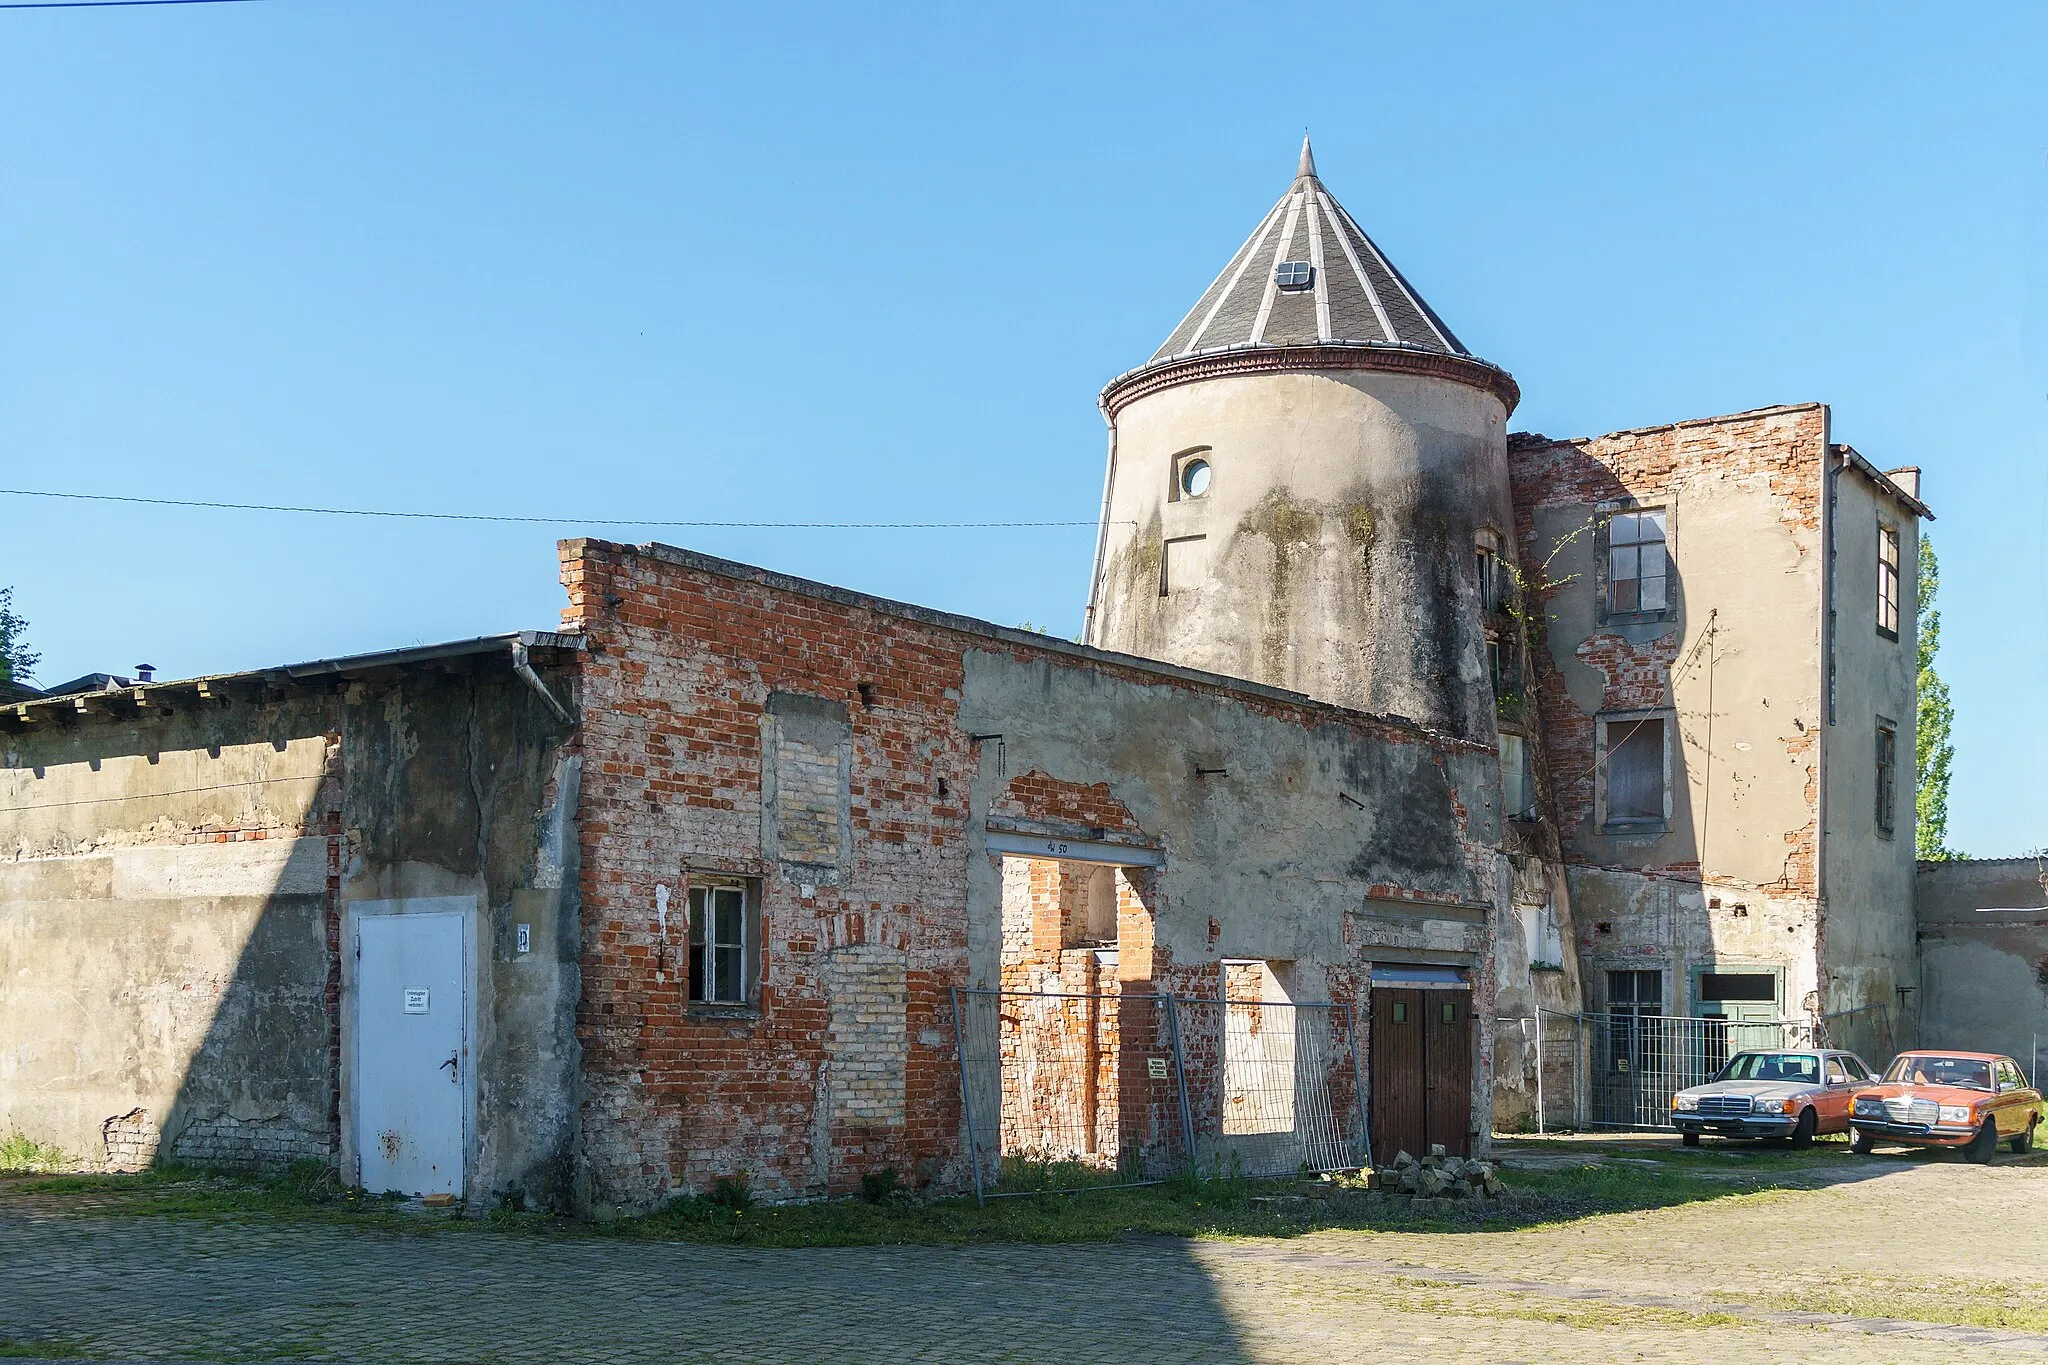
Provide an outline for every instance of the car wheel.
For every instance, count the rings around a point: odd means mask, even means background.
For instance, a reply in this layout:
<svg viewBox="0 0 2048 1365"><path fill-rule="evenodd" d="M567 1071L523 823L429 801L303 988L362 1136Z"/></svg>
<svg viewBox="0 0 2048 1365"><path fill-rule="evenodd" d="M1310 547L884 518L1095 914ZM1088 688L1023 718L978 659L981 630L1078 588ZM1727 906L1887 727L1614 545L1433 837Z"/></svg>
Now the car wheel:
<svg viewBox="0 0 2048 1365"><path fill-rule="evenodd" d="M1865 1130L1852 1127L1850 1130L1852 1151L1860 1155L1868 1155L1873 1151L1876 1144L1876 1139L1875 1135Z"/></svg>
<svg viewBox="0 0 2048 1365"><path fill-rule="evenodd" d="M1985 1164L1990 1162L1996 1150L1998 1139L1995 1121L1988 1117L1976 1136L1963 1149L1963 1155L1967 1161L1977 1164Z"/></svg>
<svg viewBox="0 0 2048 1365"><path fill-rule="evenodd" d="M1681 1142L1683 1146L1691 1148L1700 1147L1700 1134L1692 1132L1686 1132L1681 1135Z"/></svg>
<svg viewBox="0 0 2048 1365"><path fill-rule="evenodd" d="M2038 1119L2031 1119L2027 1128L2009 1140L2009 1149L2015 1154L2025 1154L2031 1150L2034 1142L2034 1129Z"/></svg>
<svg viewBox="0 0 2048 1365"><path fill-rule="evenodd" d="M1799 1149L1810 1148L1813 1144L1817 1126L1817 1115L1812 1108L1803 1109L1789 1138L1790 1146Z"/></svg>

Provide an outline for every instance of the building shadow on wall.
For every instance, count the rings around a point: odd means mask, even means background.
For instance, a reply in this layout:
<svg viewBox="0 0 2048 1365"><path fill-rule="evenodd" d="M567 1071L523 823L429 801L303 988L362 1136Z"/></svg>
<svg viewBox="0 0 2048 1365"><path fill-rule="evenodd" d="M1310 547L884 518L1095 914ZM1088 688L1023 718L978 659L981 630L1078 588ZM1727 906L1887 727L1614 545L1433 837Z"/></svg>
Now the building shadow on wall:
<svg viewBox="0 0 2048 1365"><path fill-rule="evenodd" d="M537 696L502 669L445 659L432 669L385 670L363 683L230 680L139 712L122 695L92 703L99 714L8 737L21 770L4 811L41 855L17 861L0 885L11 945L34 982L6 1011L14 1074L0 1123L112 1171L183 1165L280 1171L298 1160L334 1164L342 1151L342 943L345 878L372 896L471 894L485 908L477 926L478 990L502 1011L527 1008L499 986L503 905L534 876L538 818L560 730ZM499 1131L548 1128L529 1147L560 1147L560 1170L534 1177L566 1186L572 1081L562 1074L553 1105L502 1084L490 1098L507 1112ZM517 1029L513 1052L546 1053L572 1027L555 977L574 974L573 923L562 924L568 947L536 941L532 960L551 974L533 996L556 1015ZM547 1065L568 1065L570 1041Z"/></svg>

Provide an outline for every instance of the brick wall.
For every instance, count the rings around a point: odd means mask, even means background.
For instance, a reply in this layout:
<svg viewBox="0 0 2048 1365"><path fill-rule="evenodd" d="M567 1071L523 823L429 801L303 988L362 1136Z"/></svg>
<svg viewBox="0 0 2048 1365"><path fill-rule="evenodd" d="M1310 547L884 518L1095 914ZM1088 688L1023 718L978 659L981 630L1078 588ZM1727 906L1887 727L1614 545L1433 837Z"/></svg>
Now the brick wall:
<svg viewBox="0 0 2048 1365"><path fill-rule="evenodd" d="M1005 774L1003 738L970 733L1011 725L1016 745L1053 717L960 716L967 659L1001 651L1083 700L1123 686L1150 707L1204 706L1247 727L1282 725L1292 744L1340 746L1355 764L1369 751L1403 774L1418 746L1426 755L1414 778L1440 801L1451 764L1480 764L1488 751L1401 722L1338 711L1271 693L1132 667L907 608L667 550L573 540L561 546L567 627L588 640L579 678L583 780L580 805L584 1080L583 1148L594 1202L642 1204L742 1173L770 1197L845 1191L886 1165L915 1183L966 1184L950 988L970 981L970 887L999 937L983 970L1009 987L1218 993L1216 961L1173 961L1157 930L1165 907L1160 873L1140 869L1115 875L1114 972L1073 932L1098 890L1089 871L1017 860L1006 871L971 854L971 818L1124 843L1183 840L1184 867L1198 868L1206 852L1187 830L1146 829L1129 804L1190 780L1182 756L1139 745L1107 781L1073 781L1031 765ZM708 1007L689 1000L684 915L662 919L658 905L685 906L692 876L746 877L757 890L760 936L745 1007ZM1081 1035L1096 1063L1076 1071L1092 1094L1075 1098L1105 1157L1150 1137L1120 1093L1156 1085L1140 1043L1099 1017L1007 1022L1004 1048L1065 1047ZM1469 841L1454 797L1459 829L1415 867L1424 881L1486 884L1487 850ZM1255 798L1272 803L1272 833L1300 837L1287 802L1315 800L1318 820L1350 820L1334 786L1290 778ZM1335 906L1321 940L1361 953ZM969 812L969 791L995 773L986 811ZM1349 984L1351 969L1335 963L1328 979ZM783 740L810 726L794 757ZM1044 705L1034 690L1017 707Z"/></svg>

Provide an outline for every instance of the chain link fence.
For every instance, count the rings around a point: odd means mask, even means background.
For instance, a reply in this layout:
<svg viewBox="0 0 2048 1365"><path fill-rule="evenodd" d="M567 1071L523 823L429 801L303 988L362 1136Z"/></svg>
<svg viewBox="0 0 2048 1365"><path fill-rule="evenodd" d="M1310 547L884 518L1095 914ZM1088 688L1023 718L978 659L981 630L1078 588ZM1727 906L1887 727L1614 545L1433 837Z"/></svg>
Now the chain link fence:
<svg viewBox="0 0 2048 1365"><path fill-rule="evenodd" d="M977 1197L1148 1184L1185 1171L1256 1176L1355 1168L1369 1161L1359 1039L1354 1012L1342 1004L1212 1000L1144 994L1072 994L957 988L953 993L965 1133Z"/></svg>

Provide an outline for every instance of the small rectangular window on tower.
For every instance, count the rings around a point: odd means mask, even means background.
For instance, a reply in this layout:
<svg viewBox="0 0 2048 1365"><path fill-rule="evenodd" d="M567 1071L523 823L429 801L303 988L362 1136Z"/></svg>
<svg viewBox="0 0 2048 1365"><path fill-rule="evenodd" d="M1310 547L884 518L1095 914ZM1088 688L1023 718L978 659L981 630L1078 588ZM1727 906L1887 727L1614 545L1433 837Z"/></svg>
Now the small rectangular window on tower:
<svg viewBox="0 0 2048 1365"><path fill-rule="evenodd" d="M1895 814L1897 802L1897 729L1895 723L1881 717L1877 720L1875 763L1875 825L1879 834L1890 837L1895 829Z"/></svg>
<svg viewBox="0 0 2048 1365"><path fill-rule="evenodd" d="M1896 527L1880 523L1878 530L1876 625L1879 633L1893 640L1899 639L1900 595L1900 558L1899 533Z"/></svg>
<svg viewBox="0 0 2048 1365"><path fill-rule="evenodd" d="M1207 537L1196 536L1166 540L1161 567L1161 596L1167 596L1198 588L1206 581L1208 574Z"/></svg>

